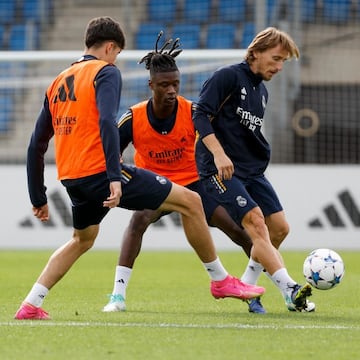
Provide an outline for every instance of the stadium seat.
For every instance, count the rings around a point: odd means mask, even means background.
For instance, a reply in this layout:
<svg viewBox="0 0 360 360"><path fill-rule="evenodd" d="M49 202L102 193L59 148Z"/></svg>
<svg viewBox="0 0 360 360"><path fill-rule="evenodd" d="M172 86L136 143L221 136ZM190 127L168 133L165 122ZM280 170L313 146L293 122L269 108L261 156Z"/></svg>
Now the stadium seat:
<svg viewBox="0 0 360 360"><path fill-rule="evenodd" d="M212 72L213 71L206 71L208 72L201 71L200 72L193 74L193 83L194 81L193 87L197 92L197 96L200 91L205 81L211 76Z"/></svg>
<svg viewBox="0 0 360 360"><path fill-rule="evenodd" d="M211 24L208 26L206 42L206 48L213 49L225 49L234 48L235 44L236 31L236 27L234 24L224 23L218 23L216 24Z"/></svg>
<svg viewBox="0 0 360 360"><path fill-rule="evenodd" d="M218 14L221 21L226 22L232 22L236 23L243 22L245 21L246 13L246 0L222 0L218 2Z"/></svg>
<svg viewBox="0 0 360 360"><path fill-rule="evenodd" d="M301 3L301 21L307 23L311 23L315 22L316 18L316 14L317 0L303 0L299 3Z"/></svg>
<svg viewBox="0 0 360 360"><path fill-rule="evenodd" d="M322 5L323 3L323 17L325 22L332 23L344 23L350 20L351 0L323 0Z"/></svg>
<svg viewBox="0 0 360 360"><path fill-rule="evenodd" d="M318 1L316 0L303 0L299 2L293 2L289 3L289 10L291 13L291 17L294 18L294 13L299 16L299 19L304 23L315 23L316 19L317 5Z"/></svg>
<svg viewBox="0 0 360 360"><path fill-rule="evenodd" d="M5 35L5 29L3 25L0 25L0 50L5 50L6 48L4 33Z"/></svg>
<svg viewBox="0 0 360 360"><path fill-rule="evenodd" d="M251 22L249 22L244 24L242 32L242 36L240 46L242 49L246 49L253 39L255 35L255 24Z"/></svg>
<svg viewBox="0 0 360 360"><path fill-rule="evenodd" d="M43 22L48 23L48 18L51 14L52 0L20 0L22 3L23 20L27 21L32 20L38 23L42 23Z"/></svg>
<svg viewBox="0 0 360 360"><path fill-rule="evenodd" d="M184 4L183 13L184 21L188 22L199 23L204 23L209 21L212 0L184 0Z"/></svg>
<svg viewBox="0 0 360 360"><path fill-rule="evenodd" d="M148 22L161 22L167 24L174 22L176 17L177 5L177 0L149 0L148 5Z"/></svg>
<svg viewBox="0 0 360 360"><path fill-rule="evenodd" d="M37 49L39 44L39 38L38 27L34 24L16 24L11 26L9 36L9 50L15 50L13 51L22 50L30 50Z"/></svg>
<svg viewBox="0 0 360 360"><path fill-rule="evenodd" d="M267 22L268 26L272 26L275 25L278 19L278 15L280 4L281 3L277 0L266 0L267 4L266 8L267 14Z"/></svg>
<svg viewBox="0 0 360 360"><path fill-rule="evenodd" d="M166 26L163 24L148 23L144 23L139 25L138 29L135 35L135 48L140 50L144 49L149 50L154 49L156 40L158 35L161 30L163 30L165 36L160 39L160 47L169 36L167 35Z"/></svg>
<svg viewBox="0 0 360 360"><path fill-rule="evenodd" d="M10 128L11 124L11 118L13 111L14 104L13 103L13 99L11 95L5 94L0 94L0 134L8 132Z"/></svg>
<svg viewBox="0 0 360 360"><path fill-rule="evenodd" d="M0 24L3 25L11 24L15 22L16 18L16 1L12 0L0 0Z"/></svg>
<svg viewBox="0 0 360 360"><path fill-rule="evenodd" d="M201 29L200 25L196 24L175 24L173 28L172 35L174 39L179 37L180 38L180 42L183 49L195 49L200 48L200 37Z"/></svg>

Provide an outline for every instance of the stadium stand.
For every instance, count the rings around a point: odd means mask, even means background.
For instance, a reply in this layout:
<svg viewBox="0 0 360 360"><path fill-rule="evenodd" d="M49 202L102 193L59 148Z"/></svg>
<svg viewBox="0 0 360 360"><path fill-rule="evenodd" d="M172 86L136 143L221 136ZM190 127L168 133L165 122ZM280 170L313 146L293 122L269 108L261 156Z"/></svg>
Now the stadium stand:
<svg viewBox="0 0 360 360"><path fill-rule="evenodd" d="M0 0L0 24L5 25L15 23L16 19L16 1L10 0Z"/></svg>
<svg viewBox="0 0 360 360"><path fill-rule="evenodd" d="M246 0L222 0L218 2L217 11L220 19L224 22L232 22L237 23L246 21L246 17L247 5Z"/></svg>
<svg viewBox="0 0 360 360"><path fill-rule="evenodd" d="M323 12L323 16L324 22L335 23L345 23L349 21L351 12L350 12L352 4L352 0L322 0Z"/></svg>
<svg viewBox="0 0 360 360"><path fill-rule="evenodd" d="M235 24L225 23L213 23L208 26L207 33L206 44L206 48L213 49L227 49L234 48L237 28L236 28Z"/></svg>
<svg viewBox="0 0 360 360"><path fill-rule="evenodd" d="M305 23L310 23L315 22L316 18L316 12L317 4L317 0L302 0L301 3L301 21Z"/></svg>
<svg viewBox="0 0 360 360"><path fill-rule="evenodd" d="M246 49L248 46L252 40L255 34L255 24L252 22L248 22L244 24L242 31L242 36L240 46L240 48Z"/></svg>
<svg viewBox="0 0 360 360"><path fill-rule="evenodd" d="M4 26L0 24L0 50L5 50L6 46L5 41L5 30Z"/></svg>
<svg viewBox="0 0 360 360"><path fill-rule="evenodd" d="M210 0L184 0L183 17L185 22L189 22L201 24L208 22L211 13L211 9L212 1Z"/></svg>
<svg viewBox="0 0 360 360"><path fill-rule="evenodd" d="M8 132L11 126L13 109L14 109L14 104L13 97L9 94L5 92L0 92L0 110L1 108L0 115L0 134L3 134Z"/></svg>
<svg viewBox="0 0 360 360"><path fill-rule="evenodd" d="M162 22L168 24L174 22L176 17L177 7L177 1L173 0L148 0L148 17L149 21L156 22Z"/></svg>
<svg viewBox="0 0 360 360"><path fill-rule="evenodd" d="M52 0L20 0L22 3L20 7L22 8L22 16L25 21L33 21L37 23L37 24L41 24L48 23L52 15Z"/></svg>
<svg viewBox="0 0 360 360"><path fill-rule="evenodd" d="M198 24L182 24L176 23L172 29L172 36L174 39L179 37L181 45L184 49L197 49L201 47L201 26Z"/></svg>
<svg viewBox="0 0 360 360"><path fill-rule="evenodd" d="M9 41L8 46L9 50L17 51L18 50L30 50L39 48L39 32L37 24L27 23L29 24L15 24L11 26L9 33Z"/></svg>
<svg viewBox="0 0 360 360"><path fill-rule="evenodd" d="M156 39L158 34L162 29L166 36L167 32L167 28L165 24L155 23L141 23L138 28L135 35L135 48L140 50L145 49L149 50L153 48ZM160 44L164 44L164 38L160 39Z"/></svg>

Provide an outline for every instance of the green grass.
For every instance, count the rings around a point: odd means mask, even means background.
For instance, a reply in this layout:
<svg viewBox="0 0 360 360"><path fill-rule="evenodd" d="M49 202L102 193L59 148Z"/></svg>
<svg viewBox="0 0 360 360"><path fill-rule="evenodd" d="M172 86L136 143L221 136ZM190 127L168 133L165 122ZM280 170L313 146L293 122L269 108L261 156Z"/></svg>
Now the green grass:
<svg viewBox="0 0 360 360"><path fill-rule="evenodd" d="M127 294L127 311L122 313L102 313L101 309L108 299L106 295L112 290L115 264L117 259L117 251L92 251L82 257L60 283L54 287L44 303L44 307L52 316L52 321L14 321L13 316L46 262L50 253L45 251L1 251L0 256L0 358L4 360L17 359L80 359L116 359L123 360L164 359L168 360L201 359L251 360L264 359L288 360L307 359L326 360L359 359L360 349L360 269L359 252L340 252L346 265L346 273L342 283L336 288L326 291L314 290L312 299L317 305L316 313L292 313L287 311L280 293L264 275L259 282L268 289L262 300L268 312L264 315L249 314L245 303L234 299L214 300L209 293L209 278L193 252L143 252L138 259ZM306 252L284 252L283 255L292 278L302 282L302 265ZM240 276L247 262L243 253L221 252L220 256L224 264L231 273Z"/></svg>

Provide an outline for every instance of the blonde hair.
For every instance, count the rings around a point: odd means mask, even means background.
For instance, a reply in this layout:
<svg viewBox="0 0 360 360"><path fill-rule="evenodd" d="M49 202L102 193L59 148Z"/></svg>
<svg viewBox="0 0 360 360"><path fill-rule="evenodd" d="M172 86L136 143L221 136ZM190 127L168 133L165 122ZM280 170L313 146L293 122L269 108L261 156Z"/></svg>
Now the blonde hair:
<svg viewBox="0 0 360 360"><path fill-rule="evenodd" d="M299 50L293 39L285 32L273 27L269 27L258 33L247 48L247 52L245 58L249 64L254 61L254 52L263 52L276 46L280 44L289 54L288 58L294 57L299 58L300 54Z"/></svg>

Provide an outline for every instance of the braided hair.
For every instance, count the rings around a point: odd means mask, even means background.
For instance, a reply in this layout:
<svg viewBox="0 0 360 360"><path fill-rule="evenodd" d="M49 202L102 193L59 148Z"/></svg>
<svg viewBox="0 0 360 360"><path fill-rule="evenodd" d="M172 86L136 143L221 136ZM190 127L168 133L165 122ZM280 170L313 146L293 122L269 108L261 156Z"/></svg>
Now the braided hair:
<svg viewBox="0 0 360 360"><path fill-rule="evenodd" d="M167 40L162 47L158 49L159 40L163 34L163 30L159 32L155 45L155 49L143 57L138 63L145 63L145 68L150 71L150 75L161 72L166 72L179 71L174 58L179 55L182 51L182 49L178 49L180 46L180 39L178 38L174 41L171 39Z"/></svg>

